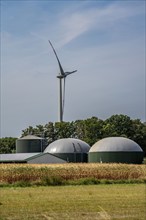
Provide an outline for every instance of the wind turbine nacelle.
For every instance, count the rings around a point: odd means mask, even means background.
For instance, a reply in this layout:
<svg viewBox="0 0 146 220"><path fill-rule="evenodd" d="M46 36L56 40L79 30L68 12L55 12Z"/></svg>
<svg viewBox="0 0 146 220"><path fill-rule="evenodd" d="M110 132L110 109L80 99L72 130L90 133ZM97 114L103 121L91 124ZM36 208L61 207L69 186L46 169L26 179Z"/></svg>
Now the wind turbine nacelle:
<svg viewBox="0 0 146 220"><path fill-rule="evenodd" d="M58 75L57 78L61 79L67 77L63 75Z"/></svg>

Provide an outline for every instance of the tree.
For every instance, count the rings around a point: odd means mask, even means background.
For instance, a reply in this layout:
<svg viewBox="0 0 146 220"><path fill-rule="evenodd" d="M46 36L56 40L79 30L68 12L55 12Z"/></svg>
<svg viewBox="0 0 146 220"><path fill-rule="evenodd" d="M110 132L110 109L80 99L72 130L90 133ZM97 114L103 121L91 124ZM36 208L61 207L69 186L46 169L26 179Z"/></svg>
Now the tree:
<svg viewBox="0 0 146 220"><path fill-rule="evenodd" d="M55 137L56 135L57 139L66 138L70 138L75 137L75 133L74 124L73 122L69 123L71 122L56 122L54 126L55 133Z"/></svg>
<svg viewBox="0 0 146 220"><path fill-rule="evenodd" d="M29 135L33 135L35 133L35 129L31 126L29 126L29 127L23 130L22 129L22 133L21 137L23 137Z"/></svg>
<svg viewBox="0 0 146 220"><path fill-rule="evenodd" d="M84 141L88 143L91 146L96 142L102 138L102 133L103 121L99 119L96 117L91 117L93 118L89 118L84 121L85 125L85 134Z"/></svg>
<svg viewBox="0 0 146 220"><path fill-rule="evenodd" d="M74 124L75 132L74 137L78 139L84 140L85 136L85 122L82 120L78 120L74 122Z"/></svg>
<svg viewBox="0 0 146 220"><path fill-rule="evenodd" d="M132 122L132 126L131 131L132 129L131 136L128 137L130 138L140 145L143 150L145 153L146 156L146 124L141 122L139 119L134 120Z"/></svg>
<svg viewBox="0 0 146 220"><path fill-rule="evenodd" d="M0 138L0 152L1 154L4 153L2 154L9 153L14 153L16 150L16 142L17 138L10 137L6 137L4 138Z"/></svg>
<svg viewBox="0 0 146 220"><path fill-rule="evenodd" d="M121 136L126 137L130 136L131 132L132 124L132 120L127 115L123 115L122 114L118 115L114 115L109 118L110 119L105 120L103 127L103 137L116 136Z"/></svg>
<svg viewBox="0 0 146 220"><path fill-rule="evenodd" d="M55 133L54 124L52 122L48 122L44 127L44 136L47 140L48 145L49 144L56 140L57 138Z"/></svg>

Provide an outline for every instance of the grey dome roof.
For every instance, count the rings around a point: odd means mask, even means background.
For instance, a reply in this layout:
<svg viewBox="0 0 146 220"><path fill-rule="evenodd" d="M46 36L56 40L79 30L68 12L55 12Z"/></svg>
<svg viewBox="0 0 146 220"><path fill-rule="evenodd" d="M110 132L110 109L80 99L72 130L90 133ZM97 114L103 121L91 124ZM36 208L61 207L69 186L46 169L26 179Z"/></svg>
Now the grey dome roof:
<svg viewBox="0 0 146 220"><path fill-rule="evenodd" d="M105 138L95 143L91 148L89 152L110 152L121 151L130 152L128 151L135 152L142 152L142 150L138 144L130 139L122 137L107 137L109 138Z"/></svg>
<svg viewBox="0 0 146 220"><path fill-rule="evenodd" d="M85 153L89 152L90 146L85 142L81 140L72 138L67 138L63 139L60 139L55 141L48 146L44 151L44 153L53 153L51 154L56 153L76 153L74 152L79 153Z"/></svg>
<svg viewBox="0 0 146 220"><path fill-rule="evenodd" d="M21 138L17 139L20 140L42 140L43 138L36 136L32 135L28 135L26 136L25 136Z"/></svg>

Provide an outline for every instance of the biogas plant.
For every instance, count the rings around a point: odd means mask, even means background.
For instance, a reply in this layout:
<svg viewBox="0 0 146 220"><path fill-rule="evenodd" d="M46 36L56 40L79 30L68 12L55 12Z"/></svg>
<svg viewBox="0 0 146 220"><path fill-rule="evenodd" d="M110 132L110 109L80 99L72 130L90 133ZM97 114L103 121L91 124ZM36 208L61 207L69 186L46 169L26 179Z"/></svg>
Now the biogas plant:
<svg viewBox="0 0 146 220"><path fill-rule="evenodd" d="M139 145L135 142L127 138L121 137L108 137L96 142L93 146L89 146L89 144L81 140L73 138L66 138L57 140L53 142L47 146L45 140L46 139L31 135L26 136L16 140L16 154L0 154L0 163L23 163L38 164L61 163L96 163L124 163L141 164L143 161L144 153ZM58 63L60 72L57 76L59 83L59 108L58 121L61 122L63 121L64 106L65 100L65 84L67 76L73 73L77 72L77 70L65 72L63 69L57 54L51 42L49 41L54 53Z"/></svg>
<svg viewBox="0 0 146 220"><path fill-rule="evenodd" d="M53 142L47 146L45 140L45 139L33 135L29 135L16 140L16 153L12 154L0 154L0 163L25 163L36 164L69 163L118 163L139 164L143 163L144 153L139 145L135 142L127 138L121 137L110 137L102 139L98 141L91 147L85 142L81 140L73 138L66 138L57 140Z"/></svg>

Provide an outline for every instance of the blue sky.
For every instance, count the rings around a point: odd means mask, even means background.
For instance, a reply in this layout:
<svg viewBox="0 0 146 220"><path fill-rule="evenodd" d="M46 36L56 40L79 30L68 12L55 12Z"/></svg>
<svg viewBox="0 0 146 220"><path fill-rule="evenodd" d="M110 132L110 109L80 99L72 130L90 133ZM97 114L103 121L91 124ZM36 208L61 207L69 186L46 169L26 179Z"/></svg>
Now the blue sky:
<svg viewBox="0 0 146 220"><path fill-rule="evenodd" d="M145 113L145 1L141 0L113 1L48 1L44 0L24 1L13 1L1 0L1 90L1 137L12 136L17 137L21 135L21 131L30 125L34 126L40 124L45 124L50 121L54 122L58 120L58 81L56 77L59 71L58 65L52 50L48 42L48 38L52 42L57 52L63 67L65 71L71 71L76 69L79 71L67 77L66 88L66 96L64 118L65 121L74 121L80 119L84 119L95 116L104 120L114 114L125 114L134 119L138 118L145 122Z"/></svg>

